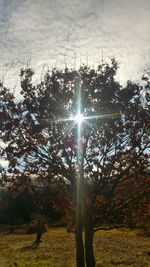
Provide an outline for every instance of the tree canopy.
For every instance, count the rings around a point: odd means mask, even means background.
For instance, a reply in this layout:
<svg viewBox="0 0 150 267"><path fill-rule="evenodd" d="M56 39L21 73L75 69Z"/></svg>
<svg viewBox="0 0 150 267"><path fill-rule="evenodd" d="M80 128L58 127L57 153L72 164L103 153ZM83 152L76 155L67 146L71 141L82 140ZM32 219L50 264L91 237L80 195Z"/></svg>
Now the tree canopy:
<svg viewBox="0 0 150 267"><path fill-rule="evenodd" d="M129 81L123 86L117 81L115 76L118 68L117 62L113 58L111 64L105 63L100 64L96 69L88 66L81 66L78 70L68 69L47 71L42 81L35 85L31 82L34 74L32 69L22 69L20 73L21 83L21 100L17 99L2 83L0 89L0 117L1 123L0 134L1 140L7 145L1 151L1 156L9 161L9 172L13 173L9 179L5 173L3 182L13 181L14 191L18 189L18 185L31 187L29 174L34 173L41 179L47 178L50 182L61 183L69 188L68 196L76 206L76 199L78 183L78 173L82 171L82 202L81 223L89 234L89 229L93 232L95 227L106 224L130 224L131 218L129 214L130 206L137 205L139 200L143 197L148 197L149 158L150 140L149 141L150 131L149 125L150 119L148 98L149 78L142 77L146 82L145 86ZM84 120L80 123L74 119L77 114L83 114ZM95 263L88 263L90 260L86 253L87 267L93 267ZM72 202L66 201L66 205Z"/></svg>

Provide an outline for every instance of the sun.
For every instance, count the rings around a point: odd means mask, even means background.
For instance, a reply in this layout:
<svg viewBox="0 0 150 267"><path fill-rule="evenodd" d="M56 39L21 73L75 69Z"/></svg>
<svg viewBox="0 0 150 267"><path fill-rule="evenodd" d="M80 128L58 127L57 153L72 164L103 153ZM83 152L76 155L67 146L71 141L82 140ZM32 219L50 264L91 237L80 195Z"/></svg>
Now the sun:
<svg viewBox="0 0 150 267"><path fill-rule="evenodd" d="M79 125L84 121L84 116L80 113L78 114L74 117L75 122Z"/></svg>

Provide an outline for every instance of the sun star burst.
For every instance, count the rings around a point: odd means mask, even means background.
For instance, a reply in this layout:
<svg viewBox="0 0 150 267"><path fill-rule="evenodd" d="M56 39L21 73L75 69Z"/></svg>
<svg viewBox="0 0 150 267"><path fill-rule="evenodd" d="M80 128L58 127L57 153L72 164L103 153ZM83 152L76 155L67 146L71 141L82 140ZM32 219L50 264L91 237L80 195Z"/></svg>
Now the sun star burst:
<svg viewBox="0 0 150 267"><path fill-rule="evenodd" d="M80 113L78 114L74 117L74 121L78 124L80 125L84 120L85 119L83 115L83 114Z"/></svg>

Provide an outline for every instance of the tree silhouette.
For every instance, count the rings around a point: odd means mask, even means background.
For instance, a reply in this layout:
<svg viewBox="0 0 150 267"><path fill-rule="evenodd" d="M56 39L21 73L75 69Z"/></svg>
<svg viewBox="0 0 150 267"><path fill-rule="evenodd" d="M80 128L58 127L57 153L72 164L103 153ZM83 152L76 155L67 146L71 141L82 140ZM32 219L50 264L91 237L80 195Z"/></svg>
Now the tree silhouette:
<svg viewBox="0 0 150 267"><path fill-rule="evenodd" d="M10 179L6 174L3 179L4 183L12 183L14 194L21 187L25 186L30 189L32 185L27 173L36 173L40 180L45 177L56 184L63 184L62 188L56 185L57 197L54 193L54 198L60 207L64 200L66 215L72 214L72 219L76 213L75 231L76 235L77 267L95 267L93 244L94 231L99 229L123 226L131 226L131 221L130 210L143 197L147 197L148 179L148 150L150 146L149 135L149 121L150 117L148 108L147 95L141 85L129 81L123 87L115 78L118 67L117 63L113 58L111 64L103 63L95 69L88 66L82 66L79 70L69 69L61 70L55 69L46 73L43 80L37 85L32 84L32 77L35 73L30 69L22 69L20 74L21 80L21 100L16 99L10 91L1 84L0 98L1 110L0 116L1 122L1 140L7 144L0 154L9 161L9 170L12 174ZM84 120L80 123L74 119L78 113L83 115ZM150 86L147 77L146 86ZM85 242L83 242L83 232L85 237ZM65 200L67 195L70 201ZM63 193L63 188L67 188Z"/></svg>

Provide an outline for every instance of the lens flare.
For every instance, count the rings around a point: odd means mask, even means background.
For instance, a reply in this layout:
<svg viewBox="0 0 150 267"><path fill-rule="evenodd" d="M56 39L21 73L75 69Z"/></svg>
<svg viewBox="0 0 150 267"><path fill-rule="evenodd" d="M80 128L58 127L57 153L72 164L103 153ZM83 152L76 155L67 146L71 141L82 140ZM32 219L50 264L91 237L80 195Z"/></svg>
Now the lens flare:
<svg viewBox="0 0 150 267"><path fill-rule="evenodd" d="M79 114L76 115L74 119L77 124L80 125L84 120L84 116L83 115L79 113Z"/></svg>

